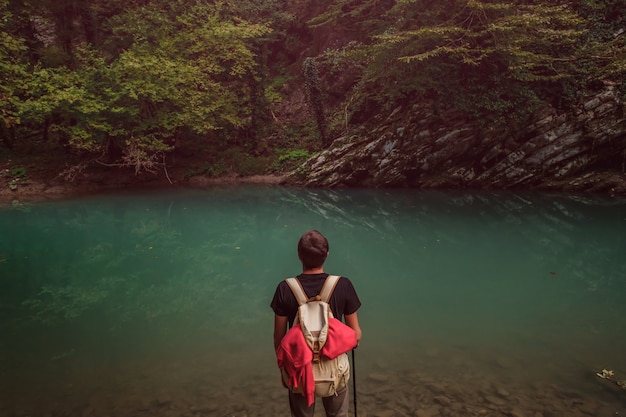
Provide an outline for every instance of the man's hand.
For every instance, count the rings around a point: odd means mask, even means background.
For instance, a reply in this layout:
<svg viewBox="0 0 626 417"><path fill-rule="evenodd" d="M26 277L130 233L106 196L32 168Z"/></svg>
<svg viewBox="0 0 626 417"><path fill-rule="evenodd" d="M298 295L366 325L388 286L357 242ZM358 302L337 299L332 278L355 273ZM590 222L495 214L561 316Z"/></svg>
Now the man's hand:
<svg viewBox="0 0 626 417"><path fill-rule="evenodd" d="M345 321L345 324L352 328L355 331L357 343L357 347L359 345L362 334L361 328L360 328L358 319L357 312L354 313L349 315L345 315L344 317Z"/></svg>

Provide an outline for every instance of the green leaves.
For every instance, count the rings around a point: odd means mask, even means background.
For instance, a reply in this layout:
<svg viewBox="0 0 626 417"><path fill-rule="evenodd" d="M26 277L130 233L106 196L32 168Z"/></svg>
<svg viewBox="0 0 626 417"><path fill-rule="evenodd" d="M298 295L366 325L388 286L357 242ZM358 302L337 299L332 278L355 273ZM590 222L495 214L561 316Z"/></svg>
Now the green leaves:
<svg viewBox="0 0 626 417"><path fill-rule="evenodd" d="M5 31L5 22L12 17L6 9L8 4L5 0L0 3L0 10L4 16L0 21L0 78L3 82L0 82L0 127L5 128L10 128L20 123L19 104L19 93L22 88L22 84L27 76L27 67L22 61L21 57L26 49L23 40Z"/></svg>
<svg viewBox="0 0 626 417"><path fill-rule="evenodd" d="M249 24L240 20L222 20L219 6L210 6L202 3L176 2L171 6L181 14L170 14L156 6L152 9L146 7L135 10L116 18L119 30L113 32L126 38L132 37L132 42L109 66L114 96L114 108L125 109L126 116L119 125L126 127L127 143L132 143L134 156L168 150L169 144L183 128L203 134L228 126L240 126L250 110L246 106L245 96L246 86L242 80L243 76L253 73L255 67L254 56L248 45L249 40L267 33L269 29L262 25ZM155 26L149 22L159 22Z"/></svg>
<svg viewBox="0 0 626 417"><path fill-rule="evenodd" d="M38 64L29 70L24 62L14 69L6 67L10 55L16 55L24 49L21 42L0 32L0 36L5 40L0 48L1 70L5 74L20 72L13 90L6 92L7 100L0 102L0 114L6 126L14 125L20 117L25 123L44 125L62 141L75 148L102 152L113 147L122 150L121 165L132 165L138 170L153 168L161 153L170 150L181 131L192 131L208 138L214 130L243 126L250 112L248 79L255 75L256 64L251 42L269 32L267 25L250 23L223 14L220 4L212 5L202 1L158 1L135 7L131 1L121 14L110 16L105 25L110 35L99 49L92 44L72 46L72 67L49 68Z"/></svg>
<svg viewBox="0 0 626 417"><path fill-rule="evenodd" d="M15 166L9 169L4 172L4 177L8 178L8 183L9 189L13 191L17 190L20 185L28 184L29 180L26 168L21 166Z"/></svg>
<svg viewBox="0 0 626 417"><path fill-rule="evenodd" d="M533 3L521 2L507 3L496 1L463 1L429 2L416 0L397 2L391 11L387 29L383 34L373 37L374 44L361 46L369 55L361 86L357 93L379 103L386 108L393 107L408 97L436 100L439 105L456 108L475 118L486 122L509 119L524 119L540 102L563 103L565 98L598 74L588 63L591 49L599 56L599 50L610 51L608 46L590 42L588 23L569 5L553 5L548 2Z"/></svg>
<svg viewBox="0 0 626 417"><path fill-rule="evenodd" d="M0 21L0 117L4 144L30 136L101 155L108 151L107 163L135 166L136 170L153 169L182 138L215 142L229 138L250 151L257 132L272 124L267 106L281 101L283 83L271 81L297 78L307 35L318 39L336 39L338 49L325 51L314 58L319 70L318 81L310 71L306 87L321 127L327 117L329 132L337 124L360 123L382 109L392 109L405 102L429 102L435 109L453 108L484 123L524 119L537 106L548 104L566 106L579 90L604 80L622 81L626 70L623 0L577 0L569 3L486 0L405 0L325 1L318 3L317 16L279 1L232 0L214 3L197 0L96 0L83 4L74 0L46 1L35 4L0 0L0 10L5 18ZM309 28L333 24L332 36L318 37L325 28L308 31L300 26L302 19L309 19ZM328 101L328 108L322 108L319 96Z"/></svg>

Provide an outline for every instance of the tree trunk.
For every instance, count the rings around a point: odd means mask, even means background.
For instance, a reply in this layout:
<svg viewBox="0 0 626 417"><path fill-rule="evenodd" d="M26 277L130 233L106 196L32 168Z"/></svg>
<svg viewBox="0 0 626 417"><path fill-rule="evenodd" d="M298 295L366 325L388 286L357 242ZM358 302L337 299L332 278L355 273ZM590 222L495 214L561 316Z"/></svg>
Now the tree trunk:
<svg viewBox="0 0 626 417"><path fill-rule="evenodd" d="M12 131L14 129L8 129L3 126L2 125L1 132L2 142L6 147L7 148L11 150L13 149L13 141L12 141L14 134L13 136Z"/></svg>

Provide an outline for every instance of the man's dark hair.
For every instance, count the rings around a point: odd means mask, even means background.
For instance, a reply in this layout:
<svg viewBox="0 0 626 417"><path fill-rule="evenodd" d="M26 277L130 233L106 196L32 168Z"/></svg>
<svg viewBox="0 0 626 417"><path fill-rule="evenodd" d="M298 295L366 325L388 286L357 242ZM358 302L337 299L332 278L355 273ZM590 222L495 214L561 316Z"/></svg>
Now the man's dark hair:
<svg viewBox="0 0 626 417"><path fill-rule="evenodd" d="M298 255L304 267L308 269L319 267L323 265L327 257L329 249L329 245L327 240L318 230L311 230L304 233L300 239L298 245Z"/></svg>

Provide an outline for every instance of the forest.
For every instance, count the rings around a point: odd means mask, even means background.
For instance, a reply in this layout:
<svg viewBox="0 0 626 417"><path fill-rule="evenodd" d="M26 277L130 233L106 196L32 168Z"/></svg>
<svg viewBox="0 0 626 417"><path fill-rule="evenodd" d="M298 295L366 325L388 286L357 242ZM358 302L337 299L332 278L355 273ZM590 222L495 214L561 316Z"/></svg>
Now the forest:
<svg viewBox="0 0 626 417"><path fill-rule="evenodd" d="M609 82L618 86L622 98L626 89L622 83L626 72L626 4L624 0L516 1L486 0L324 0L320 1L240 0L209 1L197 0L0 0L0 76L1 157L14 161L3 170L14 188L44 161L35 156L42 153L64 165L63 177L70 180L94 164L136 173L159 171L175 163L177 156L196 156L195 165L187 167L187 175L259 174L289 170L331 144L338 135L368 123L374 115L391 111L401 103L429 102L433 109L450 109L485 126L522 124L538 109L548 105L566 112L583 91L596 91Z"/></svg>

